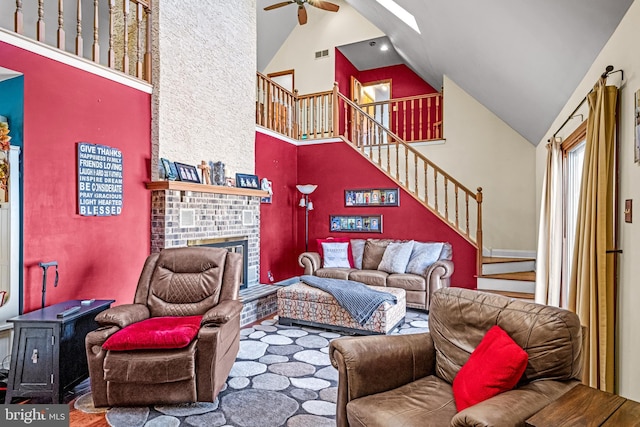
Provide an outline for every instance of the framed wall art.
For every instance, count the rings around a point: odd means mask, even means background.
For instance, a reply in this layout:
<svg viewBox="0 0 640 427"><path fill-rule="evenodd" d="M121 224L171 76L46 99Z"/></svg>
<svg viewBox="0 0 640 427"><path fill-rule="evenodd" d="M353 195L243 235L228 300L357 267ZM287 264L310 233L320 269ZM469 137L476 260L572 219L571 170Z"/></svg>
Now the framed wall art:
<svg viewBox="0 0 640 427"><path fill-rule="evenodd" d="M242 188L259 189L260 185L257 175L246 174L242 174L236 173L235 183L236 187Z"/></svg>
<svg viewBox="0 0 640 427"><path fill-rule="evenodd" d="M399 188L388 188L386 189L348 189L344 191L345 203L345 207L366 206L399 206Z"/></svg>
<svg viewBox="0 0 640 427"><path fill-rule="evenodd" d="M201 182L196 167L192 165L182 164L184 163L174 162L177 172L177 174L181 181L188 182L199 183Z"/></svg>
<svg viewBox="0 0 640 427"><path fill-rule="evenodd" d="M356 232L383 233L383 228L382 215L330 215L330 231L337 232Z"/></svg>

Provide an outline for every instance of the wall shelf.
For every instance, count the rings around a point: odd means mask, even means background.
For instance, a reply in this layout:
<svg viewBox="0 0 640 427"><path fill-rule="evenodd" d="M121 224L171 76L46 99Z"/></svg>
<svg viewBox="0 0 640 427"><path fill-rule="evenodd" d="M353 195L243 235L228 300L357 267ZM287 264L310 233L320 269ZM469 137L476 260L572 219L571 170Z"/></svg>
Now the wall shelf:
<svg viewBox="0 0 640 427"><path fill-rule="evenodd" d="M248 196L257 197L267 197L269 196L268 192L260 190L225 186L210 185L177 181L154 181L146 183L146 188L153 191L160 190L195 191L193 192L211 193Z"/></svg>

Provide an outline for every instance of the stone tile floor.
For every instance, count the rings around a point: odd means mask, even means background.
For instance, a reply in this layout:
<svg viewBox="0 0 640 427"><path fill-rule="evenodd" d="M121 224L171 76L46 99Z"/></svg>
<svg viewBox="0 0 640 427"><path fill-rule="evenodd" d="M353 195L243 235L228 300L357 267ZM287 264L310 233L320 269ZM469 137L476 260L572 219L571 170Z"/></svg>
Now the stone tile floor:
<svg viewBox="0 0 640 427"><path fill-rule="evenodd" d="M335 426L335 407L338 377L337 370L331 366L328 354L329 341L343 335L338 333L310 327L284 326L277 324L277 319L269 319L251 327L242 329L239 354L230 374L226 386L214 403L200 403L181 405L134 408L111 408L107 410L106 419L113 427L176 427L180 426L241 427L314 427ZM428 331L427 313L408 308L405 324L392 334L420 333ZM92 407L91 395L87 394L76 400L75 407L85 412L104 411Z"/></svg>

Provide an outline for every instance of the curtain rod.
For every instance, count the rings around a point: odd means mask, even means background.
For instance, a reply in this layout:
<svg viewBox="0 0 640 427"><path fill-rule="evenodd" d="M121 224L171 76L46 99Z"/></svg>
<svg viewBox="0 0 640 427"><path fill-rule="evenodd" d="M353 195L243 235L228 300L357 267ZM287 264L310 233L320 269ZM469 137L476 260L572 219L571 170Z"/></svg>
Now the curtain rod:
<svg viewBox="0 0 640 427"><path fill-rule="evenodd" d="M579 110L586 100L587 100L588 96L593 90L591 90L580 102L576 108L572 112L553 135L549 142L556 137L556 136L573 117L575 117L575 113ZM624 74L622 68L614 71L614 67L612 65L608 65L606 68L604 73L602 73L601 78L606 78L615 73L620 72L621 74L621 80L624 80Z"/></svg>

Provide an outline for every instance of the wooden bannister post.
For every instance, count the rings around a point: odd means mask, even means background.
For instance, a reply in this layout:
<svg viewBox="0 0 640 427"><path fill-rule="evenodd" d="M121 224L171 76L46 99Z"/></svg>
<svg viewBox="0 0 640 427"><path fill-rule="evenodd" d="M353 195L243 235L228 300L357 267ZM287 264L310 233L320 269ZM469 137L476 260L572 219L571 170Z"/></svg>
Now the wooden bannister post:
<svg viewBox="0 0 640 427"><path fill-rule="evenodd" d="M477 254L477 275L480 276L482 275L483 251L483 242L482 219L482 202L483 200L482 187L478 187L476 196L477 204L477 229L476 231L477 235L476 240L478 253Z"/></svg>
<svg viewBox="0 0 640 427"><path fill-rule="evenodd" d="M99 0L94 0L94 25L93 38L92 53L92 57L93 61L99 63L100 61L99 33Z"/></svg>
<svg viewBox="0 0 640 427"><path fill-rule="evenodd" d="M300 128L300 123L299 123L301 115L300 112L300 106L298 93L298 89L294 89L293 93L294 97L293 101L294 105L293 118L293 138L297 140L301 139Z"/></svg>
<svg viewBox="0 0 640 427"><path fill-rule="evenodd" d="M77 24L76 47L76 55L83 57L83 49L82 26L82 0L77 0Z"/></svg>
<svg viewBox="0 0 640 427"><path fill-rule="evenodd" d="M143 60L142 32L143 12L143 5L139 2L136 7L136 33L137 37L136 50L136 75L139 79L143 79Z"/></svg>
<svg viewBox="0 0 640 427"><path fill-rule="evenodd" d="M108 67L113 68L115 67L114 38L114 16L115 0L109 0L109 41L108 58L107 63Z"/></svg>
<svg viewBox="0 0 640 427"><path fill-rule="evenodd" d="M338 93L339 89L338 86L338 82L334 82L332 93L332 129L331 136L335 137L339 136L339 109L338 107L339 103Z"/></svg>
<svg viewBox="0 0 640 427"><path fill-rule="evenodd" d="M151 23L152 25L151 10L149 6L146 10L146 42L144 58L144 73L145 79L148 83L152 83L152 69L151 42L152 32Z"/></svg>
<svg viewBox="0 0 640 427"><path fill-rule="evenodd" d="M64 50L66 45L64 26L64 0L58 0L58 19L57 42L57 47Z"/></svg>
<svg viewBox="0 0 640 427"><path fill-rule="evenodd" d="M44 0L38 0L38 9L37 32L37 40L41 42L45 42L45 32L44 9Z"/></svg>
<svg viewBox="0 0 640 427"><path fill-rule="evenodd" d="M123 0L123 19L124 23L123 46L122 70L125 74L129 74L129 56L128 52L129 48L129 22L130 4L130 0Z"/></svg>
<svg viewBox="0 0 640 427"><path fill-rule="evenodd" d="M22 2L21 0L16 0L16 10L14 16L14 29L16 33L21 34L23 33L23 27L24 29L23 23Z"/></svg>

